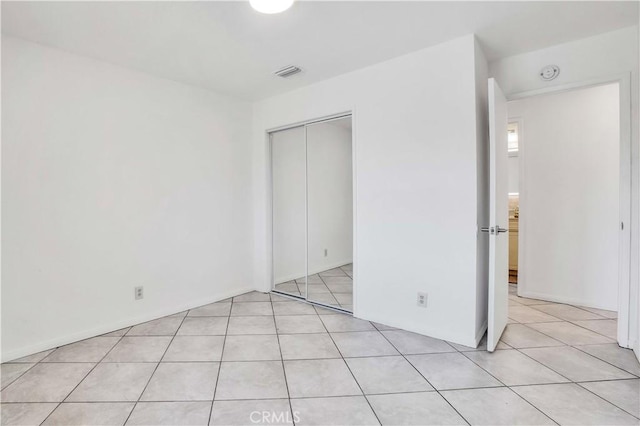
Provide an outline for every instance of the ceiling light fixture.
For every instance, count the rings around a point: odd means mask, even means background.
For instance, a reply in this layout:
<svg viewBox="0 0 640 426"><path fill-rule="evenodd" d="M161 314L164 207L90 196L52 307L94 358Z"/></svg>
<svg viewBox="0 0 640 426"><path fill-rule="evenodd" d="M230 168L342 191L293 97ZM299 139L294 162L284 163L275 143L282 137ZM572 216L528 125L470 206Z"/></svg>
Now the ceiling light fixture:
<svg viewBox="0 0 640 426"><path fill-rule="evenodd" d="M286 10L292 6L294 0L250 0L250 5L257 11L266 14L273 14L280 13Z"/></svg>

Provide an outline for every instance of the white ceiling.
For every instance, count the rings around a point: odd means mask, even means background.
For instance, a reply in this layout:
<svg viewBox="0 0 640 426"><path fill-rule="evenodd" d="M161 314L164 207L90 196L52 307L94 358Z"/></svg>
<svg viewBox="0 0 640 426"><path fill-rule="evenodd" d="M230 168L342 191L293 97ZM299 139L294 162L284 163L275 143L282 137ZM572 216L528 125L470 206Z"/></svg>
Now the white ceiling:
<svg viewBox="0 0 640 426"><path fill-rule="evenodd" d="M471 33L477 33L490 60L638 24L638 2L411 2L316 2L298 1L290 10L278 15L263 15L252 10L247 1L217 2L14 2L2 1L2 32L8 34L145 72L247 99L258 99L283 92ZM301 66L305 71L286 80L271 75L276 69L291 64Z"/></svg>

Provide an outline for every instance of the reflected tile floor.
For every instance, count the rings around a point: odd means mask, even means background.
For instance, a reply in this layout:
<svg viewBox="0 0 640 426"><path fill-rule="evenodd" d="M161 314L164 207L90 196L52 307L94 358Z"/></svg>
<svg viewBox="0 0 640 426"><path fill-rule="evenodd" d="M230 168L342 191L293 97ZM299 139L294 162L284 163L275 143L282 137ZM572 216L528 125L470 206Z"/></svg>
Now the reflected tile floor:
<svg viewBox="0 0 640 426"><path fill-rule="evenodd" d="M519 298L512 287L510 298L515 311L496 353L488 353L484 342L476 349L380 325L271 294L250 293L2 364L1 419L2 425L125 425L310 425L537 424L640 424L640 366L631 351L619 348L611 337L611 321L615 321L615 313Z"/></svg>
<svg viewBox="0 0 640 426"><path fill-rule="evenodd" d="M315 302L341 308L353 312L353 264L348 264L328 270L326 270L308 277L308 281L304 278L289 281L284 283L276 284L276 290L290 294L304 297L308 290L308 299Z"/></svg>

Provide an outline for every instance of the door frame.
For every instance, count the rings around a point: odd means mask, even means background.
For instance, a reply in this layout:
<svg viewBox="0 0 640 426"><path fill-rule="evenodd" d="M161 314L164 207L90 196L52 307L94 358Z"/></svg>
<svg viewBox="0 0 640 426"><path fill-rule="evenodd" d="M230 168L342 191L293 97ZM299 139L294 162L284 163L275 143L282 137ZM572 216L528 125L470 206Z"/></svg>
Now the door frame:
<svg viewBox="0 0 640 426"><path fill-rule="evenodd" d="M274 291L275 283L273 265L273 190L272 134L278 132L300 127L304 127L305 139L305 158L306 156L306 134L308 125L323 123L350 117L352 126L351 139L352 165L352 230L353 234L352 253L353 271L352 275L353 287L352 293L353 299L353 313L330 305L310 300L299 296L278 292L278 295L290 298L344 313L355 315L357 308L358 267L357 258L357 192L356 159L357 155L356 146L356 122L355 107L353 109L337 113L284 125L270 128L265 131L267 147L267 178L268 182L267 195L267 219L268 223L267 230L268 235L267 254L268 264L266 270L269 284L269 291ZM308 217L307 206L305 202L305 219L308 228ZM308 272L308 252L305 257L305 268ZM308 235L305 234L305 247L308 247ZM305 188L307 188L307 178L305 172ZM309 196L305 190L305 198Z"/></svg>
<svg viewBox="0 0 640 426"><path fill-rule="evenodd" d="M631 144L631 73L623 73L589 80L510 94L506 94L507 102L547 94L553 94L609 84L617 83L619 90L619 133L620 137L619 202L619 222L624 224L624 228L619 232L618 301L618 322L617 339L620 346L630 348L634 343L630 337L631 300L632 288L630 280L630 272L632 265L631 252L631 187L632 183L631 168L632 157ZM526 238L526 226L521 225L526 222L526 182L524 178L526 147L526 125L521 117L509 117L510 122L519 122L519 144L518 148L519 164L519 203L520 207L518 250L518 294L527 297L536 297L527 293L526 288L527 281L523 242ZM556 300L560 303L572 303L566 300Z"/></svg>

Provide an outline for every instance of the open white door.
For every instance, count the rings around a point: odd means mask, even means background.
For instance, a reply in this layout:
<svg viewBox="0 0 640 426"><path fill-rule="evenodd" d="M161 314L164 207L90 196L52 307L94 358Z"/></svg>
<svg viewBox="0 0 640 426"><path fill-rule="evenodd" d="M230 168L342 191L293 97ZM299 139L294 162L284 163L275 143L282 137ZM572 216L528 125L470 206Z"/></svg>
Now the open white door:
<svg viewBox="0 0 640 426"><path fill-rule="evenodd" d="M488 323L487 350L493 353L507 324L508 312L508 185L508 164L507 131L508 119L507 102L506 98L495 80L491 78L488 82L488 100L490 140L490 186L489 190L490 202L490 223L488 228L489 236L489 272L488 295Z"/></svg>

